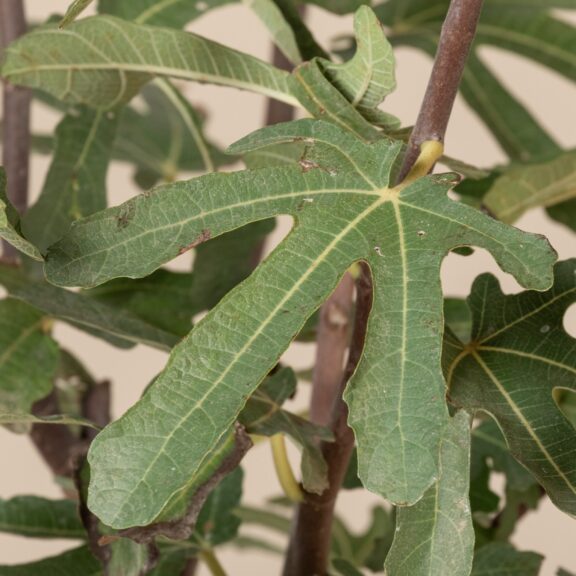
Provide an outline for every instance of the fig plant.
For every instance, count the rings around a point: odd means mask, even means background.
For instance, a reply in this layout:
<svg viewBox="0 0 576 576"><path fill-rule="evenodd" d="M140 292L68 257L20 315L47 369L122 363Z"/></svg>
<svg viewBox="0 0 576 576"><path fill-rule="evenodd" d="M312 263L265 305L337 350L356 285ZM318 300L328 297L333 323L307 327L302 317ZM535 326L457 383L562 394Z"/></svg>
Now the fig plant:
<svg viewBox="0 0 576 576"><path fill-rule="evenodd" d="M0 423L15 433L28 434L65 491L60 501L25 495L0 501L0 531L36 538L68 538L81 542L71 551L23 566L0 566L0 575L193 575L203 564L214 576L236 573L218 560L218 547L228 544L284 556L284 576L384 574L395 576L539 575L543 557L515 549L509 541L519 521L546 497L567 515L576 516L576 341L564 329L565 312L576 300L576 259L561 261L546 239L511 226L528 208L543 207L563 226L576 230L576 153L562 149L500 81L477 50L486 43L514 51L576 82L576 31L555 9L576 9L576 0L316 0L308 2L339 14L354 13L354 33L338 54L321 47L306 24L306 4L295 0L244 1L269 30L276 47L272 64L183 30L194 18L235 0L98 0L93 17L82 14L92 0L75 0L66 14L27 30L22 0L0 0L4 83L3 166L0 176L0 236L4 239L0 282L8 294L0 303ZM95 381L74 352L61 348L52 333L53 322L65 322L122 349L141 344L170 352L166 366L131 409L115 421L110 416L110 384ZM203 118L181 91L182 81L211 83L254 92L268 97L267 125L222 150L204 135ZM485 170L443 155L443 140L458 89L509 156L509 163ZM471 247L485 248L524 288L520 294L505 295L493 275L479 274L467 301L442 297L439 266L451 250L467 257ZM416 46L435 60L418 119L398 119L386 111L385 98L395 89L394 46ZM242 458L261 437L269 437L283 493L266 510L242 505ZM352 533L333 510L340 491L363 488L382 497L365 534ZM118 206L107 207L106 170L115 161L131 164L142 193ZM280 358L295 339L317 342L313 374L298 374ZM27 206L29 152L49 154L52 161L38 201ZM39 99L62 115L54 136L30 132L30 99ZM293 217L292 232L263 260L262 247L280 214ZM291 413L283 404L311 379L311 406L306 414ZM242 524L255 524L284 536L286 546L244 535ZM196 253L192 271L176 273L164 265L191 249ZM286 458L286 436L302 450L300 482ZM498 472L506 477L503 494L493 492L491 478ZM190 180L179 179L186 170L200 173ZM452 172L432 173L439 161ZM297 108L307 117L294 120Z"/></svg>

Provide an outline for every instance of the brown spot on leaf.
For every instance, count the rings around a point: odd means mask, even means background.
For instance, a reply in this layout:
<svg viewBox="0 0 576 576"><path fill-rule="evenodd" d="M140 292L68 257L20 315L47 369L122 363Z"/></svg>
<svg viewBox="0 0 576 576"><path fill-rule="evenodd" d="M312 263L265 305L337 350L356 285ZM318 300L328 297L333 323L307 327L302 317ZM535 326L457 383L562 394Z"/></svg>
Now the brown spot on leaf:
<svg viewBox="0 0 576 576"><path fill-rule="evenodd" d="M194 248L203 242L208 241L211 237L211 232L207 229L203 229L199 236L198 236L189 244L180 248L177 255L181 255Z"/></svg>

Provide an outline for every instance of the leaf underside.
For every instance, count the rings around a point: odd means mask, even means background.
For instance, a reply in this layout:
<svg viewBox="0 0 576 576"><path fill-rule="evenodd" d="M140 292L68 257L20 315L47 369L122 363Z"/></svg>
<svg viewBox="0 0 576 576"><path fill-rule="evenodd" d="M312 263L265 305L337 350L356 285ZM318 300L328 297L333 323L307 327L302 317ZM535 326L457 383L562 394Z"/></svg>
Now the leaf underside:
<svg viewBox="0 0 576 576"><path fill-rule="evenodd" d="M288 213L297 221L291 234L245 283L230 293L175 349L167 367L141 402L97 437L89 456L93 472L89 503L93 511L112 527L150 524L228 431L248 398L310 316L327 297L350 265L362 259L371 265L375 294L364 357L346 393L351 423L358 438L360 474L366 486L399 504L415 503L436 478L439 443L448 420L440 362L442 334L442 297L438 270L445 254L456 246L474 244L491 250L502 267L516 275L521 282L536 289L548 288L554 253L543 239L517 231L447 198L446 193L454 182L454 175L432 176L394 190L388 182L402 146L384 139L369 145L326 122L305 120L270 128L240 142L232 151L240 153L266 145L305 139L308 144L305 165L212 175L159 188L117 207L77 222L63 240L50 249L46 269L49 280L58 284L92 286L119 276L144 277L187 247L252 222ZM163 471L168 467L175 470L167 479Z"/></svg>

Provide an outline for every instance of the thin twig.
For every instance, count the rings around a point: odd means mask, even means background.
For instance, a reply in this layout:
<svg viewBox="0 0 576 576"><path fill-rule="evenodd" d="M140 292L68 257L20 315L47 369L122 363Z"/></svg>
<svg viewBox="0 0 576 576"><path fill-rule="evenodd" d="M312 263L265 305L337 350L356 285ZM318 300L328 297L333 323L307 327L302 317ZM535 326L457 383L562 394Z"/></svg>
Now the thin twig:
<svg viewBox="0 0 576 576"><path fill-rule="evenodd" d="M421 146L425 141L436 140L443 142L454 103L470 49L475 36L478 23L484 0L452 0L442 28L439 44L427 89L417 121L412 132L403 166L399 176L399 182L403 181L419 155Z"/></svg>
<svg viewBox="0 0 576 576"><path fill-rule="evenodd" d="M26 209L28 200L29 157L30 149L30 110L31 90L14 86L5 81L3 91L3 157L2 162L7 174L8 196L12 203L21 215ZM26 32L26 24L22 0L0 0L0 36L2 49ZM3 242L3 260L8 261L17 261L18 253L10 244Z"/></svg>

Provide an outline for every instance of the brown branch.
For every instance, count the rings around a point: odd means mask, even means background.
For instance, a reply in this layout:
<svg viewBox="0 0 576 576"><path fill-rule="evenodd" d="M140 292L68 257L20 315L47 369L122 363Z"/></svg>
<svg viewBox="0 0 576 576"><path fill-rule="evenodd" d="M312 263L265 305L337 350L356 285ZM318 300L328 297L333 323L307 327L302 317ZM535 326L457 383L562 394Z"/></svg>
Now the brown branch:
<svg viewBox="0 0 576 576"><path fill-rule="evenodd" d="M31 440L54 475L73 479L76 458L81 451L78 447L79 439L73 435L68 426L58 426L43 424L34 424L30 433ZM56 390L53 390L48 396L33 405L32 413L37 416L46 416L61 413Z"/></svg>
<svg viewBox="0 0 576 576"><path fill-rule="evenodd" d="M28 200L29 160L30 148L30 110L31 94L30 90L14 86L4 81L3 98L3 157L2 162L7 174L8 196L12 203L21 215L26 209ZM2 49L26 32L26 24L22 0L0 0L0 33ZM7 261L17 261L18 253L9 243L3 242L3 259Z"/></svg>
<svg viewBox="0 0 576 576"><path fill-rule="evenodd" d="M322 443L322 452L328 466L328 476L329 488L320 495L305 493L304 501L299 505L293 522L290 543L284 568L283 576L301 576L305 574L325 575L328 567L331 546L332 526L336 501L345 475L354 446L354 436L347 424L348 409L342 398L344 389L360 360L363 349L368 319L372 304L372 289L368 266L363 264L361 274L357 282L356 313L351 347L346 369L342 368L341 357L348 344L348 332L341 332L334 360L340 359L339 375L335 371L333 376L339 379L331 385L332 399L323 393L316 396L316 401L330 402L331 412L330 425L335 441ZM340 294L334 293L327 302L321 317L328 318L330 306L338 302L329 302L335 296L342 297L344 292L350 293L349 287L345 285ZM329 351L324 341L319 341L318 359L329 362ZM323 416L326 407L316 408ZM346 277L342 282L349 283Z"/></svg>
<svg viewBox="0 0 576 576"><path fill-rule="evenodd" d="M478 22L484 0L452 0L443 26L431 75L418 118L411 135L403 165L399 178L400 183L406 177L418 157L422 143L428 140L444 141L449 120L470 49L475 36Z"/></svg>
<svg viewBox="0 0 576 576"><path fill-rule="evenodd" d="M316 358L313 375L313 385L310 406L310 420L317 425L324 426L330 425L339 387L343 376L345 355L348 348L353 308L354 281L351 275L347 273L334 292L322 307L318 325Z"/></svg>

